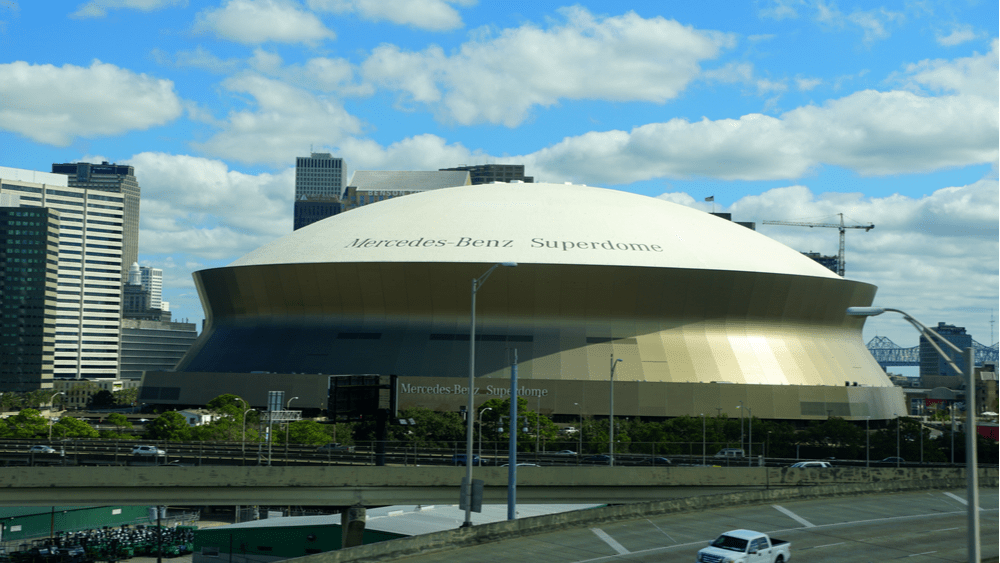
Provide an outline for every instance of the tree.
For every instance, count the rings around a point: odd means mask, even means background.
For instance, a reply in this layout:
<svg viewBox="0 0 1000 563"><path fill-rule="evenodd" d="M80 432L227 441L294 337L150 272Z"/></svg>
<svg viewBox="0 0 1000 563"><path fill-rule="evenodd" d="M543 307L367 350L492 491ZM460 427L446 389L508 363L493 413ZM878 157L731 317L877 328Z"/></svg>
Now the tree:
<svg viewBox="0 0 1000 563"><path fill-rule="evenodd" d="M332 433L332 428L314 421L308 420L301 420L288 423L287 434L289 443L312 445L321 445L331 441ZM284 442L286 436L279 432L276 435L280 442Z"/></svg>
<svg viewBox="0 0 1000 563"><path fill-rule="evenodd" d="M186 420L182 415L175 411L169 411L160 415L154 420L146 425L145 437L151 439L175 441L184 441L189 439L191 434L191 430Z"/></svg>
<svg viewBox="0 0 1000 563"><path fill-rule="evenodd" d="M27 439L45 437L48 435L48 428L49 420L41 416L38 410L28 408L21 411L17 414L1 421L2 427L1 436L8 438L16 438Z"/></svg>
<svg viewBox="0 0 1000 563"><path fill-rule="evenodd" d="M138 398L138 387L118 390L113 392L114 400L114 404L118 406L135 406Z"/></svg>
<svg viewBox="0 0 1000 563"><path fill-rule="evenodd" d="M115 398L113 392L105 389L102 389L93 394L90 398L88 406L93 409L107 409L115 406Z"/></svg>
<svg viewBox="0 0 1000 563"><path fill-rule="evenodd" d="M95 429L85 422L72 417L62 416L60 420L52 425L52 436L55 438L97 438L99 434Z"/></svg>

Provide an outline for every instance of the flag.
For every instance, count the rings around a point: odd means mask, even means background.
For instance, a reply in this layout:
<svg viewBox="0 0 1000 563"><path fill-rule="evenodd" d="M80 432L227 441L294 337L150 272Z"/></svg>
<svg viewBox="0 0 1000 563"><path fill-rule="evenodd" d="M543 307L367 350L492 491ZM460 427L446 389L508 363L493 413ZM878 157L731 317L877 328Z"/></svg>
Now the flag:
<svg viewBox="0 0 1000 563"><path fill-rule="evenodd" d="M714 202L714 195L712 196L706 197L705 200L707 202Z"/></svg>

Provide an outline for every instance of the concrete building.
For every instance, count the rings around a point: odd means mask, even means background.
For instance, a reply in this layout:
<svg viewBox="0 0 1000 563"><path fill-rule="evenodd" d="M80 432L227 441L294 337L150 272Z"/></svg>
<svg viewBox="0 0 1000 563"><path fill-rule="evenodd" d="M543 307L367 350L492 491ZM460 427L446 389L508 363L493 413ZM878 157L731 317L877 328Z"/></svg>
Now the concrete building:
<svg viewBox="0 0 1000 563"><path fill-rule="evenodd" d="M67 409L74 410L82 410L87 409L93 395L102 390L112 392L137 388L140 382L134 380L114 379L54 379L53 384L53 392L60 392L64 393L62 405Z"/></svg>
<svg viewBox="0 0 1000 563"><path fill-rule="evenodd" d="M0 167L0 195L18 196L21 207L52 209L59 214L60 226L56 295L55 344L53 378L116 378L118 373L119 332L121 317L122 274L127 272L128 266L122 266L125 195L106 189L69 187L67 175Z"/></svg>
<svg viewBox="0 0 1000 563"><path fill-rule="evenodd" d="M465 404L469 371L471 282L502 261L518 265L495 270L476 296L476 403L509 395L509 370L516 349L519 362L519 393L543 414L568 417L608 415L611 361L620 360L613 379L616 416L668 417L725 414L738 418L743 406L759 418L805 420L836 416L854 420L887 419L904 410L902 390L892 385L861 340L864 319L845 315L846 307L871 305L877 288L870 284L844 279L791 249L759 233L699 211L654 198L586 186L513 183L426 191L365 206L287 235L244 256L229 266L198 271L193 275L206 312L206 330L173 372L146 373L142 391L145 402L199 406L224 390L244 397L254 406L265 404L267 390L283 390L305 409L326 405L327 374L398 374L398 406L455 411Z"/></svg>
<svg viewBox="0 0 1000 563"><path fill-rule="evenodd" d="M56 296L58 271L59 215L55 210L36 207L20 207L18 195L2 194L0 198L0 392L12 391L21 392L52 388L56 330Z"/></svg>
<svg viewBox="0 0 1000 563"><path fill-rule="evenodd" d="M87 189L93 192L100 191L119 194L123 204L121 233L122 260L121 283L126 282L129 266L138 260L139 219L140 211L140 188L132 166L111 164L105 161L100 164L82 163L52 164L52 173L65 175L68 179L68 186Z"/></svg>
<svg viewBox="0 0 1000 563"><path fill-rule="evenodd" d="M494 182L500 182L509 183L517 181L525 183L533 183L533 177L525 176L524 166L515 164L485 164L481 165L460 165L459 167L438 169L442 171L469 171L472 185L488 184Z"/></svg>
<svg viewBox="0 0 1000 563"><path fill-rule="evenodd" d="M329 153L311 153L311 157L297 157L296 162L295 193L294 202L294 231L318 220L340 213L341 209L339 205L335 205L343 195L345 174L343 158L335 158Z"/></svg>
<svg viewBox="0 0 1000 563"><path fill-rule="evenodd" d="M162 283L163 273L162 269L142 266L140 269L141 278L140 279L142 287L150 293L150 307L154 309L162 309Z"/></svg>
<svg viewBox="0 0 1000 563"><path fill-rule="evenodd" d="M172 371L197 338L196 324L153 320L125 319L122 322L121 343L121 358L120 373L122 379L140 380L144 371Z"/></svg>
<svg viewBox="0 0 1000 563"><path fill-rule="evenodd" d="M940 375L954 375L954 370L926 339L922 334L919 340L919 354L920 360L919 371L920 377ZM937 326L931 328L946 340L963 350L973 345L972 336L966 332L965 328L947 324L940 321ZM949 350L946 350L963 373L966 368L964 360L960 354L956 354Z"/></svg>
<svg viewBox="0 0 1000 563"><path fill-rule="evenodd" d="M451 187L472 185L471 174L467 171L356 171L352 176L343 199L343 210L346 211L370 204L402 196Z"/></svg>
<svg viewBox="0 0 1000 563"><path fill-rule="evenodd" d="M810 251L808 252L803 252L804 255L814 260L818 263L836 273L839 268L839 257L835 256L823 255L817 252Z"/></svg>

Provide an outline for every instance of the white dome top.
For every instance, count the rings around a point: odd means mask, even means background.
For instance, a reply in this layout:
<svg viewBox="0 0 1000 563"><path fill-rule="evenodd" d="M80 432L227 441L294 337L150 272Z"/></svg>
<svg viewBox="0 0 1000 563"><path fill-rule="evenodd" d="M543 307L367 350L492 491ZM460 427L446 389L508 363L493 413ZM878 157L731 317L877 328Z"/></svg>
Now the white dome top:
<svg viewBox="0 0 1000 563"><path fill-rule="evenodd" d="M836 274L794 250L752 230L704 212L662 200L621 191L577 185L534 183L502 183L440 189L396 198L356 208L301 228L234 261L231 266L298 263L353 262L443 262L601 265L730 270L788 274L841 279Z"/></svg>

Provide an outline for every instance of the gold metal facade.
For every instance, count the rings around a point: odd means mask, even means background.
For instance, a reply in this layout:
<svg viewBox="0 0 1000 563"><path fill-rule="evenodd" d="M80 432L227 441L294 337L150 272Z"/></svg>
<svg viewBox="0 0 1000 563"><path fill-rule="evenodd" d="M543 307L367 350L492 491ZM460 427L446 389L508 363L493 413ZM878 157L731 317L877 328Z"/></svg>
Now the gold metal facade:
<svg viewBox="0 0 1000 563"><path fill-rule="evenodd" d="M611 356L625 360L616 370L616 414L649 416L708 415L730 411L741 399L761 418L823 418L830 416L889 418L903 408L902 394L894 388L865 347L861 337L862 320L845 316L846 307L871 305L876 287L848 280L752 272L608 266L522 264L515 268L499 268L477 293L477 377L486 385L504 386L515 348L519 359L519 378L524 385L544 382L552 388L550 412L575 414L583 403L586 415L607 412L607 395L597 391L607 386ZM392 373L401 376L401 384L427 378L452 387L468 376L470 283L491 265L456 263L317 263L227 267L196 272L195 277L208 319L203 335L176 369L186 372L304 374ZM412 397L412 405L452 407L441 397Z"/></svg>

